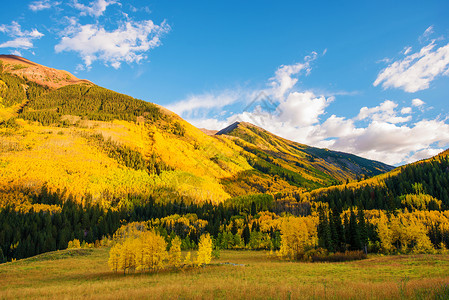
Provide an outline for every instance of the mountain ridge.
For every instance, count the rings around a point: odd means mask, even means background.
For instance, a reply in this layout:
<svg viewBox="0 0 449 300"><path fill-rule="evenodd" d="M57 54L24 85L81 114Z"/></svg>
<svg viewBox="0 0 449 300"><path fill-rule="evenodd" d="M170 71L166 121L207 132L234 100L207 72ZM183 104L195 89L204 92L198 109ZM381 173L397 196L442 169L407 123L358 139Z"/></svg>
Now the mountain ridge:
<svg viewBox="0 0 449 300"><path fill-rule="evenodd" d="M32 81L39 84L52 88L57 88L68 85L81 83L94 84L90 81L85 79L79 79L67 71L51 68L38 64L20 56L12 55L0 55L0 61L2 64L3 71L9 72L13 74Z"/></svg>

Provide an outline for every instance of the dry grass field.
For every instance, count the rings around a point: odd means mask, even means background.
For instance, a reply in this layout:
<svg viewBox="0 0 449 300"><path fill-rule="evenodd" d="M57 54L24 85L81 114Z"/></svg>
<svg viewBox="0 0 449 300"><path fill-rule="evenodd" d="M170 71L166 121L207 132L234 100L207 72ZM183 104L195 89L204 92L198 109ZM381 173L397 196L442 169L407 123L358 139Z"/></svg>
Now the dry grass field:
<svg viewBox="0 0 449 300"><path fill-rule="evenodd" d="M388 256L371 258L361 261L341 263L308 263L280 261L269 257L267 252L243 251L221 251L220 259L214 259L211 265L204 268L126 275L113 273L107 268L108 249L80 249L53 252L15 262L0 265L0 299L23 298L42 298L65 299L89 298L102 299L144 298L169 299L177 298L188 299L210 299L215 298L238 299L340 299L344 298L357 299L447 299L449 279L449 255Z"/></svg>

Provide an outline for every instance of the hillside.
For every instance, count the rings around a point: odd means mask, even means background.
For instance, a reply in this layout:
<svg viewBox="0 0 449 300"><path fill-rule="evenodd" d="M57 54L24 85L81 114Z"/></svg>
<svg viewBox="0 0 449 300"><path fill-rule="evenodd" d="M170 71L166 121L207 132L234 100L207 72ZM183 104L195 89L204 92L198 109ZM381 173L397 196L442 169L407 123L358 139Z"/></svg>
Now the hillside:
<svg viewBox="0 0 449 300"><path fill-rule="evenodd" d="M364 180L351 182L347 184L325 188L317 189L303 195L313 201L319 201L329 203L330 207L339 210L353 206L357 206L366 209L382 209L391 210L407 208L409 210L444 210L449 208L449 150L446 150L434 157L399 167L389 172Z"/></svg>
<svg viewBox="0 0 449 300"><path fill-rule="evenodd" d="M22 58L11 56L1 56L2 66L0 77L0 135L1 147L0 152L1 188L4 206L13 198L17 205L27 207L43 188L86 203L98 203L105 207L126 207L137 201L151 197L162 203L177 201L201 203L206 201L217 204L235 196L259 193L278 194L297 194L317 188L333 185L348 179L378 174L390 170L389 166L352 155L310 147L289 141L249 124L237 124L233 130L226 130L213 135L207 135L165 108L106 89L68 75L65 80L60 77L67 73L38 65ZM52 73L51 79L42 83L41 76Z"/></svg>

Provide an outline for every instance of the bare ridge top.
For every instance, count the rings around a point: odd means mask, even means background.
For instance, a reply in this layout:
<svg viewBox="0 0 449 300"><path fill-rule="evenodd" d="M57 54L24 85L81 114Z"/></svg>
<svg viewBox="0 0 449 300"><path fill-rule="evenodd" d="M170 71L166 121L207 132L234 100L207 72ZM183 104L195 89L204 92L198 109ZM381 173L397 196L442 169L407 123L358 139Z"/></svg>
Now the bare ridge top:
<svg viewBox="0 0 449 300"><path fill-rule="evenodd" d="M93 83L88 80L78 78L66 71L47 67L33 62L25 58L14 55L0 55L0 61L3 68L3 72L10 73L26 79L35 83L53 88L59 88L68 85L84 83L91 84Z"/></svg>

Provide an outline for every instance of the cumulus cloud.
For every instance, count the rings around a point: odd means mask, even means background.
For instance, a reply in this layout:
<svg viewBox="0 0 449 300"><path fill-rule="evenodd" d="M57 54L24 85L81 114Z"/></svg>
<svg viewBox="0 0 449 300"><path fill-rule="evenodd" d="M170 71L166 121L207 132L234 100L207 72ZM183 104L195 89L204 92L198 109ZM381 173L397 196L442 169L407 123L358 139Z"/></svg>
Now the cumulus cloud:
<svg viewBox="0 0 449 300"><path fill-rule="evenodd" d="M30 30L32 31L22 30L20 25L14 21L9 25L0 25L0 32L5 34L11 38L11 39L7 41L0 44L0 48L12 48L29 49L33 47L33 40L39 39L45 35L35 29Z"/></svg>
<svg viewBox="0 0 449 300"><path fill-rule="evenodd" d="M370 108L366 107L361 107L359 114L355 119L360 120L370 119L374 121L382 121L395 124L400 123L408 122L412 116L404 117L397 116L396 108L398 107L398 104L390 100L386 100L378 106Z"/></svg>
<svg viewBox="0 0 449 300"><path fill-rule="evenodd" d="M286 122L294 126L307 126L315 124L319 122L319 117L324 113L326 108L332 100L331 96L327 99L323 96L315 96L315 94L309 91L304 92L291 92L286 99L279 104L278 108L280 112L279 119L282 122Z"/></svg>
<svg viewBox="0 0 449 300"><path fill-rule="evenodd" d="M129 21L121 23L117 29L109 31L98 24L92 24L82 25L78 23L67 28L65 32L66 34L55 47L56 53L67 51L73 51L78 53L82 58L86 67L89 68L94 61L98 60L117 69L123 61L129 63L138 62L146 58L146 52L159 46L161 43L160 39L162 35L170 30L170 27L164 22L159 25L154 24L151 20L138 21L140 22Z"/></svg>
<svg viewBox="0 0 449 300"><path fill-rule="evenodd" d="M404 58L394 62L380 72L372 85L377 86L381 84L384 89L391 88L397 88L412 93L429 88L430 84L435 78L449 74L449 44L437 48L434 40L430 44L424 47L418 52L405 56Z"/></svg>
<svg viewBox="0 0 449 300"><path fill-rule="evenodd" d="M105 12L107 7L110 5L118 3L117 1L112 0L108 1L104 0L99 0L91 2L87 5L80 3L76 0L74 0L73 3L73 7L79 10L81 16L85 16L88 15L93 16L98 18L99 17Z"/></svg>
<svg viewBox="0 0 449 300"><path fill-rule="evenodd" d="M412 105L416 107L419 107L425 104L425 102L418 98L416 98L412 100Z"/></svg>
<svg viewBox="0 0 449 300"><path fill-rule="evenodd" d="M401 114L410 114L412 112L412 108L410 107L405 107L401 109Z"/></svg>

